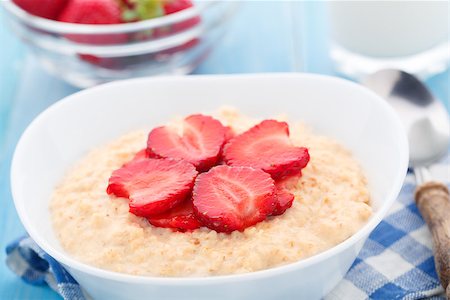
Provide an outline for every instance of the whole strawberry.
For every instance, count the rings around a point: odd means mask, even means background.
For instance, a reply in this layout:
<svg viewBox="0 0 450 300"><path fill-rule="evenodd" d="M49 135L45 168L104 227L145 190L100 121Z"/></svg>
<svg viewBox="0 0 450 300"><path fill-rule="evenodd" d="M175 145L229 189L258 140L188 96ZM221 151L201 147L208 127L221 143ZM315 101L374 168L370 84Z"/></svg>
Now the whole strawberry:
<svg viewBox="0 0 450 300"><path fill-rule="evenodd" d="M117 24L122 22L120 6L116 0L70 0L66 7L58 17L58 21L71 23L90 24Z"/></svg>
<svg viewBox="0 0 450 300"><path fill-rule="evenodd" d="M33 15L45 18L52 19L56 19L65 6L69 0L13 0L13 2L24 10Z"/></svg>
<svg viewBox="0 0 450 300"><path fill-rule="evenodd" d="M89 24L117 24L122 23L122 13L119 4L116 0L69 0L67 5L59 16L58 21L70 23ZM99 45L118 44L126 43L129 37L125 34L118 34L93 34L89 35L83 34L73 34L64 36L68 39L80 43ZM121 58L101 57L88 54L79 54L79 56L82 60L91 64L106 68L118 68L121 64Z"/></svg>
<svg viewBox="0 0 450 300"><path fill-rule="evenodd" d="M164 0L163 3L164 10L165 14L170 14L189 8L193 6L193 3L189 0Z"/></svg>
<svg viewBox="0 0 450 300"><path fill-rule="evenodd" d="M164 15L164 13L162 5L161 0L121 0L121 4L123 12L122 16L123 22L132 22L150 19L162 16Z"/></svg>
<svg viewBox="0 0 450 300"><path fill-rule="evenodd" d="M196 26L201 21L200 16L195 16L189 19L173 24L167 28L158 28L155 33L158 37L162 37L166 36L187 30ZM179 12L186 9L193 7L193 3L189 0L163 0L163 4L164 14L167 15ZM188 41L181 45L171 48L165 50L161 52L158 56L162 56L174 54L178 52L182 52L194 47L199 43L199 38L195 38L189 41Z"/></svg>
<svg viewBox="0 0 450 300"><path fill-rule="evenodd" d="M124 22L133 22L155 18L171 14L193 7L193 3L189 0L121 0L121 5L123 9L123 13L122 17ZM146 31L137 33L133 35L132 40L140 41L155 38L159 38L192 28L200 22L200 16L195 16L191 18L180 22L165 26L158 27L153 30ZM185 48L193 47L189 40L184 47ZM180 50L175 50L174 53Z"/></svg>
<svg viewBox="0 0 450 300"><path fill-rule="evenodd" d="M158 28L155 33L158 37L162 37L189 29L200 23L200 16L195 16L191 18L177 23L169 25L171 26ZM193 3L189 0L163 0L163 6L164 14L167 15L179 12L186 9L193 7Z"/></svg>

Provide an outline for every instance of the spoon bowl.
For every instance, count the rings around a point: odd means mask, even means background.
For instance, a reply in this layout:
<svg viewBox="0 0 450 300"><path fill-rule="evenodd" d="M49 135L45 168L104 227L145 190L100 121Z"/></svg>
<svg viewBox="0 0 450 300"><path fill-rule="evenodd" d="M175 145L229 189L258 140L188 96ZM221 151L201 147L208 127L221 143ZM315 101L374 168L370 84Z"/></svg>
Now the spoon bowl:
<svg viewBox="0 0 450 300"><path fill-rule="evenodd" d="M425 85L417 78L413 75L399 70L387 69L375 73L367 77L362 83L387 100L399 114L404 124L408 138L410 153L410 167L422 167L427 166L441 158L448 150L450 139L450 121L446 110L443 104L433 96Z"/></svg>

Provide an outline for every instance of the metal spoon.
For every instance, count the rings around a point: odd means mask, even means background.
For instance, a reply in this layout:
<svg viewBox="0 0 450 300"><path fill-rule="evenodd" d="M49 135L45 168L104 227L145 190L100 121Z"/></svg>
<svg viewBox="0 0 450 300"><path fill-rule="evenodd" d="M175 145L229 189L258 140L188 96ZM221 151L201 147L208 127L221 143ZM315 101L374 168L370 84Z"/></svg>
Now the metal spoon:
<svg viewBox="0 0 450 300"><path fill-rule="evenodd" d="M447 111L440 101L434 98L425 85L416 77L403 71L386 69L379 71L369 76L363 81L364 85L386 99L395 109L404 123L408 137L410 152L409 165L413 168L417 183L415 198L418 207L433 236L433 244L436 269L442 285L446 291L447 298L450 300L450 202L448 189L443 183L432 181L432 177L428 169L429 166L447 153L450 139L450 123Z"/></svg>

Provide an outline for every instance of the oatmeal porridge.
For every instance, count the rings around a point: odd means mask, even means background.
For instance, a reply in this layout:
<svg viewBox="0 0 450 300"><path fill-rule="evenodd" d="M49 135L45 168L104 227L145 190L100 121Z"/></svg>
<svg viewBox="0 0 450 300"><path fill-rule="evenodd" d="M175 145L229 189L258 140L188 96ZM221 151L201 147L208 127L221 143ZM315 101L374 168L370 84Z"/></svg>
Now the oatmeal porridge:
<svg viewBox="0 0 450 300"><path fill-rule="evenodd" d="M363 171L350 152L333 139L315 134L302 123L289 121L291 139L294 145L308 147L311 160L302 171L302 176L293 176L284 180L283 185L295 197L292 206L281 215L272 216L242 231L220 232L203 227L191 231L179 232L151 225L147 219L130 213L128 199L109 195L105 191L111 173L133 158L146 144L148 131L140 130L127 134L90 152L69 171L54 191L50 206L54 230L64 250L77 259L87 264L118 272L147 276L209 276L252 272L294 262L311 256L337 245L352 235L364 225L372 214L369 192ZM243 115L233 109L222 109L213 116L223 124L232 128L236 134L242 133L260 121Z"/></svg>

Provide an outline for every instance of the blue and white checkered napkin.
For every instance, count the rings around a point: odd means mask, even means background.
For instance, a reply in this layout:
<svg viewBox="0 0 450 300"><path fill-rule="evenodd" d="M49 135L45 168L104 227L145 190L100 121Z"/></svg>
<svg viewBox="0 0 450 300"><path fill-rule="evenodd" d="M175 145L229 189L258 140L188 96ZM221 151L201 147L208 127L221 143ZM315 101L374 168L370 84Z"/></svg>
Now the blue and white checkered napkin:
<svg viewBox="0 0 450 300"><path fill-rule="evenodd" d="M413 175L409 174L397 200L386 217L372 233L349 271L337 287L328 295L326 299L419 299L427 298L434 299L445 299L444 291L440 284L436 273L433 259L431 235L418 211L413 199L415 184ZM37 246L30 238L26 236L11 243L7 248L7 264L12 271L22 278L25 282L33 284L47 284L65 299L70 300L81 300L85 299L78 284L61 265ZM438 165L434 166L435 170L444 173L444 177L448 180L450 155Z"/></svg>
<svg viewBox="0 0 450 300"><path fill-rule="evenodd" d="M79 285L75 280L58 262L45 252L27 235L10 243L6 248L7 257L6 263L10 270L19 276L27 283L35 285L48 285L66 300L86 300Z"/></svg>
<svg viewBox="0 0 450 300"><path fill-rule="evenodd" d="M415 189L415 178L410 172L407 177L397 200L387 215L371 234L357 258L343 280L338 285L325 299L334 299L446 299L443 288L441 286L436 273L433 256L431 235L414 202L413 196ZM450 151L445 158L430 168L431 173L438 179L446 182L450 189L449 175Z"/></svg>

